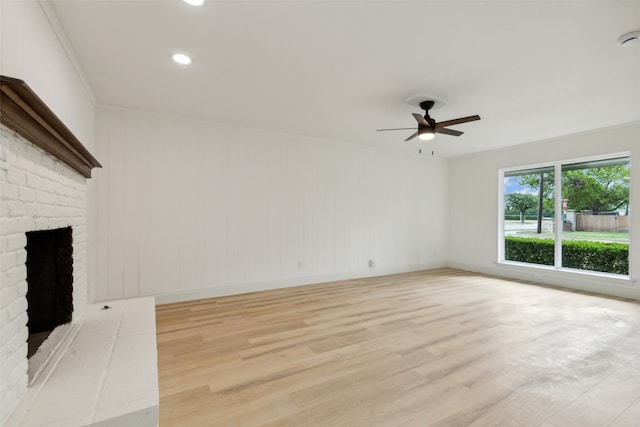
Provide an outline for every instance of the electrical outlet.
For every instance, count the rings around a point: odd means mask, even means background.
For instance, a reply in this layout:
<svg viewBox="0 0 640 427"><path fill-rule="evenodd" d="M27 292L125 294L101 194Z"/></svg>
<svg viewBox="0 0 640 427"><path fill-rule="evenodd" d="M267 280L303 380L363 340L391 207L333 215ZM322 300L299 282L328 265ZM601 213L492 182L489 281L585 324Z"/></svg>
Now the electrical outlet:
<svg viewBox="0 0 640 427"><path fill-rule="evenodd" d="M373 268L376 267L377 263L376 259L374 258L369 260L369 267Z"/></svg>
<svg viewBox="0 0 640 427"><path fill-rule="evenodd" d="M540 273L533 273L533 280L535 281L539 281L539 282L543 280L543 275Z"/></svg>

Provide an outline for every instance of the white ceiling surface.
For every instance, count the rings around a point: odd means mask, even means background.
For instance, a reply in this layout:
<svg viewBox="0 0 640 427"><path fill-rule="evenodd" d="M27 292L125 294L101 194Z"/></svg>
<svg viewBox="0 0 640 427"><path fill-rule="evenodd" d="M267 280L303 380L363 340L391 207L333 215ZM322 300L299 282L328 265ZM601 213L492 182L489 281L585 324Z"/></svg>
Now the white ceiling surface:
<svg viewBox="0 0 640 427"><path fill-rule="evenodd" d="M82 1L53 0L54 8L100 104L129 108L377 146L410 150L431 146L429 142L402 142L413 131L375 132L379 128L411 127L417 125L409 113L422 111L405 103L405 99L417 93L427 93L447 104L431 111L437 122L478 113L483 120L453 127L466 133L458 138L439 134L433 143L439 156L455 156L640 120L640 42L626 48L617 47L617 38L625 32L640 30L640 1L441 1L207 1L203 7L191 7L180 0L148 1ZM178 66L170 60L170 53L183 50L194 58L191 67Z"/></svg>

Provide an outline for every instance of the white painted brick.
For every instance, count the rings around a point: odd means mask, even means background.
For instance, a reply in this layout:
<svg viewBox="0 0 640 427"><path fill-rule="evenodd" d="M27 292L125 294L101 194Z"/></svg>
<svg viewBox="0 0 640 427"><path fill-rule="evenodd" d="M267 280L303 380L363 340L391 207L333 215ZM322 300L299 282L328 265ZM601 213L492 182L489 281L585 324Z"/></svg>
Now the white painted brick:
<svg viewBox="0 0 640 427"><path fill-rule="evenodd" d="M28 291L28 284L26 280L22 280L15 285L16 291L19 297L26 297L26 295ZM25 319L24 326L25 324L26 326L27 322ZM23 316L27 317L26 312Z"/></svg>
<svg viewBox="0 0 640 427"><path fill-rule="evenodd" d="M19 196L19 188L18 186L5 181L0 184L1 188L0 191L3 200L17 200Z"/></svg>
<svg viewBox="0 0 640 427"><path fill-rule="evenodd" d="M54 192L56 184L52 181L50 179L42 177L42 185L41 189L43 192L50 193Z"/></svg>
<svg viewBox="0 0 640 427"><path fill-rule="evenodd" d="M12 320L9 318L8 311L6 310L0 310L0 325L4 325L9 323ZM3 359L1 357L0 360L0 365ZM0 345L0 349L2 348ZM0 382L1 384L1 380Z"/></svg>
<svg viewBox="0 0 640 427"><path fill-rule="evenodd" d="M26 263L27 253L25 250L19 250L17 251L16 252L16 266L24 265Z"/></svg>
<svg viewBox="0 0 640 427"><path fill-rule="evenodd" d="M44 173L47 175L51 175L52 171L56 171L56 162L53 158L48 155L43 153L41 158L38 164L45 168Z"/></svg>
<svg viewBox="0 0 640 427"><path fill-rule="evenodd" d="M9 340L6 344L9 354L16 352L24 345L25 345L28 337L28 330L23 328ZM26 373L26 368L25 371Z"/></svg>
<svg viewBox="0 0 640 427"><path fill-rule="evenodd" d="M27 213L27 209L25 204L21 201L9 201L5 203L2 204L8 208L8 212L9 216L17 217L21 216L25 216Z"/></svg>
<svg viewBox="0 0 640 427"><path fill-rule="evenodd" d="M0 125L0 138L9 140L9 170L0 171L0 192L3 199L0 214L0 308L0 393L2 404L0 408L0 426L26 393L28 380L26 355L27 351L26 339L28 335L26 305L27 286L25 260L26 232L72 226L74 235L74 320L87 303L87 282L86 261L87 253L86 230L87 217L86 204L86 179L37 147Z"/></svg>
<svg viewBox="0 0 640 427"><path fill-rule="evenodd" d="M13 287L7 287L0 290L0 309L6 310L8 315L9 319L13 318L9 312L8 307L14 302L17 297L17 292L16 288L12 286Z"/></svg>
<svg viewBox="0 0 640 427"><path fill-rule="evenodd" d="M5 235L12 234L18 232L19 228L19 218L10 218L2 217L0 220L0 234Z"/></svg>
<svg viewBox="0 0 640 427"><path fill-rule="evenodd" d="M24 265L16 265L15 267L8 269L3 269L0 275L2 279L3 288L14 287L18 286L22 282L26 276L26 269Z"/></svg>
<svg viewBox="0 0 640 427"><path fill-rule="evenodd" d="M11 165L17 164L17 162L18 154L10 147L8 155L8 164Z"/></svg>
<svg viewBox="0 0 640 427"><path fill-rule="evenodd" d="M34 189L27 187L20 187L19 192L19 197L21 201L26 202L30 202L35 201L36 197L36 193Z"/></svg>
<svg viewBox="0 0 640 427"><path fill-rule="evenodd" d="M70 218L69 217L67 224L64 226L73 226L74 228L74 238L75 240L75 236L79 234L77 233L75 233L75 227L76 227L80 226L83 222L83 216L78 216L80 217Z"/></svg>
<svg viewBox="0 0 640 427"><path fill-rule="evenodd" d="M16 319L9 322L8 324L4 325L0 331L0 339L2 342L7 341L16 335L22 327L19 323L18 317Z"/></svg>
<svg viewBox="0 0 640 427"><path fill-rule="evenodd" d="M52 193L42 192L38 192L36 196L36 200L39 202L44 204L57 206L60 203L58 195Z"/></svg>
<svg viewBox="0 0 640 427"><path fill-rule="evenodd" d="M36 190L40 190L42 187L42 178L38 176L34 173L28 173L27 176L27 186L32 189ZM35 163L34 165L34 171L35 169Z"/></svg>
<svg viewBox="0 0 640 427"><path fill-rule="evenodd" d="M9 202L7 202L3 201L0 205L0 215L3 217L7 217L11 215L11 212L9 208Z"/></svg>
<svg viewBox="0 0 640 427"><path fill-rule="evenodd" d="M18 364L17 359L17 354L13 353L9 353L8 346L5 344L10 340L5 340L3 347L3 353L0 355L2 359L2 363L0 365L0 369L3 373L3 385L6 386L4 382L9 374Z"/></svg>
<svg viewBox="0 0 640 427"><path fill-rule="evenodd" d="M41 217L45 215L47 208L47 207L39 203L27 203L26 206L27 215L28 215L35 218Z"/></svg>
<svg viewBox="0 0 640 427"><path fill-rule="evenodd" d="M11 164L17 164L19 156L24 156L26 151L26 147L20 142L20 138L15 134L11 134L9 137L10 146L9 153L10 154L9 159ZM13 157L11 156L13 153Z"/></svg>
<svg viewBox="0 0 640 427"><path fill-rule="evenodd" d="M13 168L9 168L7 172L7 180L9 183L16 184L20 186L22 186L26 185L26 174L24 171Z"/></svg>
<svg viewBox="0 0 640 427"><path fill-rule="evenodd" d="M0 267L1 265L3 271L14 267L17 266L17 252L13 252L2 253L0 256Z"/></svg>
<svg viewBox="0 0 640 427"><path fill-rule="evenodd" d="M7 245L5 249L8 251L13 251L25 248L26 244L26 235L23 233L15 233L6 237L7 241Z"/></svg>
<svg viewBox="0 0 640 427"><path fill-rule="evenodd" d="M2 288L7 290L10 286L12 287L16 286L14 284L10 283L11 277L9 271L0 271L0 284L2 284Z"/></svg>
<svg viewBox="0 0 640 427"><path fill-rule="evenodd" d="M50 220L47 218L39 218L35 220L35 229L38 230L46 230L51 229L50 224Z"/></svg>
<svg viewBox="0 0 640 427"><path fill-rule="evenodd" d="M35 226L35 221L33 218L29 217L19 217L18 220L18 227L16 231L20 230L31 231L36 229Z"/></svg>
<svg viewBox="0 0 640 427"><path fill-rule="evenodd" d="M28 337L28 329L23 329L26 331L24 339L20 341L21 343L15 353L18 361L23 364L18 364L18 366L22 366L22 370L27 369L28 371L28 361L27 357L28 353L28 345L27 341ZM24 376L24 381L28 383L28 376Z"/></svg>
<svg viewBox="0 0 640 427"><path fill-rule="evenodd" d="M17 320L18 323L20 327L26 327L28 322L28 315L25 311ZM25 283L26 285L26 282ZM26 295L26 292L25 293Z"/></svg>
<svg viewBox="0 0 640 427"><path fill-rule="evenodd" d="M23 156L19 156L17 160L18 160L17 165L20 169L26 172L31 172L35 171L35 167L36 163L33 158Z"/></svg>
<svg viewBox="0 0 640 427"><path fill-rule="evenodd" d="M27 303L26 299L22 298L16 298L8 307L9 315L12 319L20 317L27 309Z"/></svg>

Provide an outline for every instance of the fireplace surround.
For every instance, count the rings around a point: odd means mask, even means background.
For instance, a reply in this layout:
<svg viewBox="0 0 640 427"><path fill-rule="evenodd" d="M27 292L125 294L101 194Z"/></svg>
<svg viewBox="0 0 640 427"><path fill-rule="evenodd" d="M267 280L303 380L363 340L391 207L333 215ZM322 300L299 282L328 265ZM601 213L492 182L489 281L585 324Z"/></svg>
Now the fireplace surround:
<svg viewBox="0 0 640 427"><path fill-rule="evenodd" d="M73 135L22 81L0 77L1 87L0 96L0 193L2 200L0 215L0 361L0 425L11 427L54 425L69 427L132 425L148 427L157 426L159 401L155 323L155 299L150 297L108 302L108 310L102 304L89 304L87 269L87 202L87 180L91 175L91 168L101 166ZM45 297L54 308L41 328L48 329L54 324L65 323L53 330L34 355L27 360L29 328L34 318L28 316L32 303L28 298L33 289L29 261L32 243L43 245L49 254L54 253L36 275L56 276L55 292Z"/></svg>
<svg viewBox="0 0 640 427"><path fill-rule="evenodd" d="M60 298L68 303L72 300L73 312L61 316L57 322L72 321L85 310L88 303L87 264L87 181L92 168L100 165L37 95L22 80L0 77L1 90L0 95L0 195L2 201L0 215L0 320L0 358L2 362L0 366L0 424L10 415L25 394L29 383L48 361L56 346L54 342L45 344L31 359L27 359L29 333L27 267L28 233L67 229L73 234L68 251L73 252L73 266L70 275L73 286L69 293L69 278L63 279L67 287L66 296ZM62 340L64 333L53 333L50 339ZM60 270L70 270L66 267L61 266Z"/></svg>

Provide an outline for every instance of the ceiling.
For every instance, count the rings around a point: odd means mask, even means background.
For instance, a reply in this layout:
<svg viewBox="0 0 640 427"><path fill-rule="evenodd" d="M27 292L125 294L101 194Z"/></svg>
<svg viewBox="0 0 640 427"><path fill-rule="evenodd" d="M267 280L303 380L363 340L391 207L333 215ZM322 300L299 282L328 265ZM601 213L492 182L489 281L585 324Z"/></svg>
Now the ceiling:
<svg viewBox="0 0 640 427"><path fill-rule="evenodd" d="M422 111L404 99L422 93L443 101L430 112L437 122L478 113L483 120L453 127L466 133L458 138L438 134L433 144L439 156L455 156L640 120L640 42L625 48L616 46L620 34L640 29L640 1L281 1L208 1L201 7L190 6L180 0L113 1L53 0L54 8L97 99L102 104L404 150L416 150L420 145L431 147L430 142L402 142L413 131L375 132L379 128L413 127L416 123L409 113ZM170 55L178 50L192 55L193 65L186 67L171 62Z"/></svg>

